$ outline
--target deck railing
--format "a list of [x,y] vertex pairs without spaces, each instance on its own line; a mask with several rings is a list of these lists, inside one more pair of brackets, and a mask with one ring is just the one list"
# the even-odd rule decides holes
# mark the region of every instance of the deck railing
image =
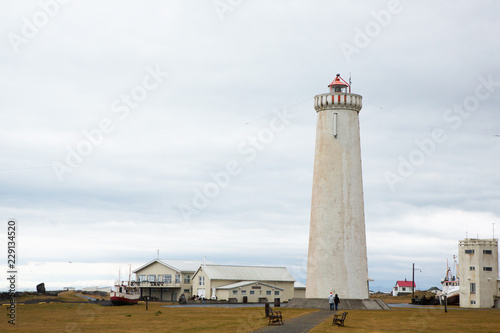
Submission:
[[[174,282],[166,283],[168,282],[163,282],[137,281],[131,281],[131,286],[140,287],[180,287],[183,285],[179,282]],[[114,284],[116,285],[120,285],[118,284],[124,285],[128,285],[128,281],[119,281]]]

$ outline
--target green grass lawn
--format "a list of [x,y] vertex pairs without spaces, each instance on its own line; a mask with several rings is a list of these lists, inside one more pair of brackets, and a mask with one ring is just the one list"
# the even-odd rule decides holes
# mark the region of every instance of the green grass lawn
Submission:
[[[133,306],[109,307],[88,303],[53,303],[17,305],[16,326],[8,325],[8,317],[4,315],[0,323],[0,332],[156,332],[249,332],[267,325],[263,307],[222,308],[218,307],[160,307],[166,303],[150,302],[148,311],[144,302]],[[500,332],[500,311],[496,309],[466,310],[454,308],[445,313],[442,307],[430,308],[405,308],[381,311],[348,310],[348,315],[344,327],[331,327],[331,319],[324,322],[314,328],[311,332],[481,332]],[[293,309],[281,308],[286,326],[288,320],[317,310],[309,309]],[[3,305],[5,313],[7,307]],[[70,299],[69,294],[65,299]]]

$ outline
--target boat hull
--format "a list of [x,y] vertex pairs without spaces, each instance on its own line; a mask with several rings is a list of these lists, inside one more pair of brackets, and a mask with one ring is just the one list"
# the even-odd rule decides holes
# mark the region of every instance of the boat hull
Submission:
[[460,301],[459,300],[459,294],[454,294],[456,295],[451,295],[447,297],[447,304],[450,305],[459,305]]
[[139,299],[131,299],[123,297],[110,297],[110,300],[112,304],[117,306],[128,305],[134,305],[138,303]]
[[439,295],[439,300],[441,305],[444,305],[445,297],[446,299],[446,304],[449,305],[459,305],[460,301],[460,294],[458,291],[454,291],[456,292],[443,293]]
[[121,306],[122,305],[133,305],[138,303],[140,296],[139,294],[128,294],[112,292],[110,296],[110,300],[113,305]]

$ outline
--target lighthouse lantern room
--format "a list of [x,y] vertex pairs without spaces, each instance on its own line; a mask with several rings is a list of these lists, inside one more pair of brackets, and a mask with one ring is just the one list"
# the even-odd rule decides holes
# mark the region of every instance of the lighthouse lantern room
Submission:
[[351,88],[349,84],[342,78],[341,78],[340,74],[337,74],[335,78],[330,85],[327,86],[330,88],[330,93],[351,93]]

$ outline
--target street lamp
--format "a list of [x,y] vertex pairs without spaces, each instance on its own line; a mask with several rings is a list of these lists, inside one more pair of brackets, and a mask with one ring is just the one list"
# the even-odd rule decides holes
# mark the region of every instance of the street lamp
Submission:
[[[412,299],[416,298],[414,296],[415,286],[414,277],[415,269],[415,265],[413,262],[412,275]],[[416,268],[421,272],[422,272],[421,269]]]

